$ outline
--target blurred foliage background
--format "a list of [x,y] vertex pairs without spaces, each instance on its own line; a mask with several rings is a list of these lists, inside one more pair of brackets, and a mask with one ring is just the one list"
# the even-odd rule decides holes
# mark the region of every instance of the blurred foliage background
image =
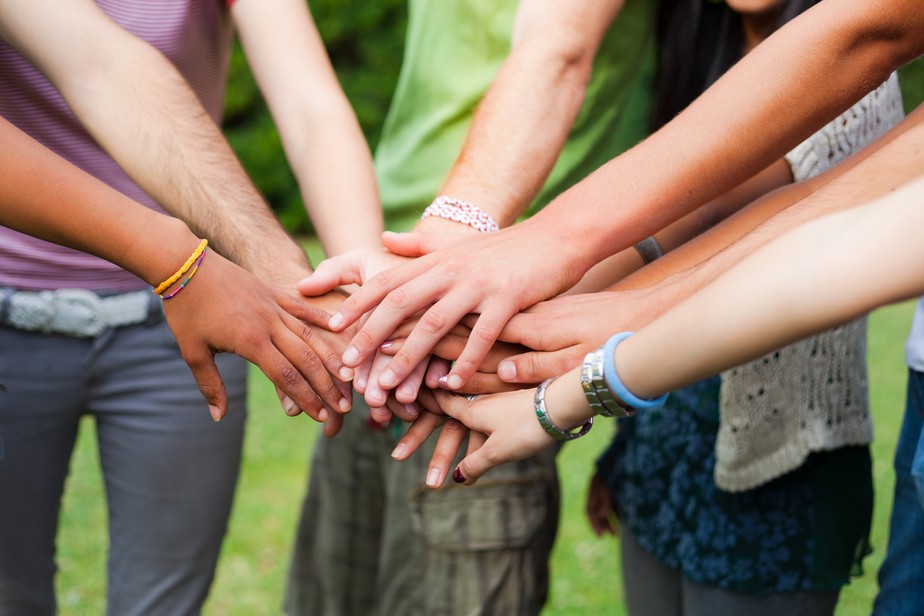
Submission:
[[[343,87],[355,110],[365,135],[374,150],[400,69],[407,16],[407,0],[310,0],[311,10]],[[311,234],[312,228],[304,210],[296,181],[286,163],[279,137],[239,47],[236,47],[233,55],[225,124],[227,137],[256,183],[289,231],[295,234]],[[906,107],[909,112],[924,100],[924,59],[919,59],[901,70]]]

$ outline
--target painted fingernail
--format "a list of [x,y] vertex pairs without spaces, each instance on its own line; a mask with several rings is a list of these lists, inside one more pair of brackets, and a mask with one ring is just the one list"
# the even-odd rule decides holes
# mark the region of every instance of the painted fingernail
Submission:
[[407,448],[403,443],[399,443],[395,448],[391,454],[392,459],[400,460],[403,459],[405,453]]
[[448,375],[444,375],[440,377],[439,378],[437,382],[440,387],[447,388],[448,386]]
[[344,352],[342,357],[342,361],[346,364],[351,367],[355,366],[359,358],[359,351],[355,347],[351,345]]
[[457,466],[452,475],[453,482],[461,484],[465,483],[466,479],[460,469]]
[[351,408],[351,401],[346,398],[341,398],[339,402],[339,408],[342,413],[348,412]]
[[393,341],[391,340],[385,340],[380,346],[381,349],[385,349],[389,348],[393,345]]
[[221,418],[221,413],[218,407],[213,405],[209,405],[209,411],[212,418],[214,422],[220,422]]
[[428,487],[435,488],[440,486],[440,472],[438,468],[431,468],[428,473],[426,481],[426,484]]
[[394,387],[397,383],[397,378],[394,372],[390,369],[385,369],[380,375],[378,381],[381,387],[389,389]]
[[517,371],[516,369],[516,365],[513,361],[505,360],[498,365],[497,374],[501,380],[509,382],[515,380]]
[[342,314],[338,312],[331,317],[329,321],[329,327],[332,329],[336,329],[342,326],[345,320]]
[[351,381],[354,377],[354,370],[348,367],[344,366],[339,369],[338,374],[341,380],[345,382]]

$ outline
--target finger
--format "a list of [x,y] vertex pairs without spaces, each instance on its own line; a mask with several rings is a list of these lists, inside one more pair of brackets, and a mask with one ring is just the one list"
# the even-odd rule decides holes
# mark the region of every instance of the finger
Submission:
[[533,386],[536,384],[527,385],[515,383],[508,383],[501,380],[496,373],[490,372],[476,372],[464,385],[457,390],[457,393],[464,394],[487,394],[514,390],[529,386]]
[[[343,363],[340,355],[337,351],[321,334],[304,322],[287,314],[283,314],[283,319],[288,329],[310,347],[328,373],[332,375],[336,375],[343,381],[349,381],[353,374]],[[322,330],[322,334],[329,336],[334,335]]]
[[228,402],[226,390],[220,374],[214,361],[214,355],[205,347],[200,351],[193,353],[182,353],[184,359],[189,366],[197,386],[207,402],[212,419],[217,422],[221,420],[227,412]]
[[302,411],[296,403],[281,389],[277,386],[273,387],[285,413],[289,416],[295,416],[301,413]]
[[365,393],[366,388],[374,357],[371,357],[365,361],[354,369],[354,377],[352,382],[355,391],[361,394]]
[[476,371],[491,349],[504,325],[515,313],[513,306],[497,303],[492,307],[486,307],[475,325],[463,351],[453,365],[451,370],[444,382],[446,387],[452,390],[458,390]]
[[366,403],[371,407],[381,407],[385,405],[389,394],[389,392],[379,384],[379,377],[389,364],[392,359],[387,356],[376,352],[371,362],[370,372],[368,378],[364,395]]
[[461,483],[469,486],[474,485],[483,474],[495,466],[503,462],[492,459],[492,442],[490,436],[481,447],[472,453],[465,456],[456,467],[453,473],[453,480],[457,483]]
[[[321,357],[331,351],[325,351],[326,345],[302,323],[303,332],[301,336],[296,336],[291,330],[274,331],[271,336],[271,341],[286,358],[290,358],[295,371],[284,370],[279,374],[283,381],[280,385],[301,408],[318,421],[325,421],[327,417],[322,417],[318,410],[315,416],[310,409],[302,406],[305,395],[301,399],[291,394],[290,389],[298,385],[301,379],[307,382],[315,394],[319,397],[323,405],[335,412],[345,412],[349,410],[351,401],[344,396]],[[310,345],[306,343],[305,338],[311,341]]]
[[438,488],[444,483],[453,461],[469,431],[466,427],[456,420],[448,419],[442,425],[434,451],[431,457],[426,478],[426,485],[431,488]]
[[414,370],[395,390],[395,396],[401,403],[409,404],[415,401],[419,390],[429,365],[429,357],[417,366]]
[[301,299],[280,291],[275,290],[274,296],[275,300],[284,311],[293,317],[299,320],[315,326],[326,328],[330,318],[331,314],[319,307],[311,304]]
[[497,369],[498,378],[509,383],[537,383],[551,377],[563,374],[581,363],[585,354],[580,347],[571,347],[557,351],[548,352],[542,351],[533,351],[512,356],[501,361]]
[[329,418],[323,423],[323,433],[327,438],[334,437],[341,430],[344,420],[342,415],[334,414],[330,414]]
[[[387,334],[406,318],[414,314],[415,310],[405,311],[407,294],[402,286],[426,271],[437,262],[432,259],[417,259],[394,267],[379,273],[367,281],[352,295],[344,300],[328,324],[329,329],[338,332],[353,324],[369,311],[383,303],[393,310],[397,310],[402,316],[395,319],[383,336],[375,341],[372,346],[376,346],[385,340]],[[429,290],[431,294],[441,292],[443,285],[437,284]],[[420,307],[430,302],[423,301]],[[345,357],[348,364],[352,363]]]
[[389,423],[392,418],[392,412],[384,405],[380,407],[370,407],[370,418],[377,423],[384,425]]
[[[440,300],[424,313],[403,347],[391,360],[387,368],[379,378],[379,383],[386,388],[393,387],[407,377],[413,369],[429,355],[433,348],[458,321],[469,311],[462,298],[465,292],[451,294]],[[369,326],[376,319],[377,311],[371,315],[364,328]]]
[[390,392],[387,401],[386,405],[393,415],[404,422],[413,422],[420,415],[420,407],[416,402],[408,403],[403,403],[397,400],[393,392]]
[[398,442],[391,455],[393,459],[401,461],[405,460],[411,455],[418,450],[420,446],[424,443],[435,430],[445,422],[446,418],[444,415],[439,415],[429,412],[423,412],[410,426],[407,431]]
[[407,257],[418,257],[439,250],[457,245],[471,240],[471,235],[462,233],[424,233],[420,232],[398,233],[386,231],[381,236],[383,244],[391,253]]
[[487,439],[487,435],[480,432],[470,431],[466,455],[472,454],[483,446]]
[[441,379],[448,374],[451,367],[451,361],[434,357],[431,361],[427,370],[424,383],[428,387],[432,389],[438,388],[440,380]]
[[362,284],[362,266],[358,253],[352,252],[337,256],[322,261],[311,275],[298,282],[297,287],[299,292],[307,296],[313,296],[322,295],[333,290],[342,285],[355,284]]

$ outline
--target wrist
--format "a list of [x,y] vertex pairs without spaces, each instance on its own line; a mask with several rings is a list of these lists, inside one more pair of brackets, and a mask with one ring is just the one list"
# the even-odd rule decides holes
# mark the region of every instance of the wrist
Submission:
[[424,211],[421,218],[435,217],[453,221],[470,226],[474,230],[487,233],[499,231],[500,227],[494,219],[486,212],[476,205],[468,201],[445,195],[439,195]]

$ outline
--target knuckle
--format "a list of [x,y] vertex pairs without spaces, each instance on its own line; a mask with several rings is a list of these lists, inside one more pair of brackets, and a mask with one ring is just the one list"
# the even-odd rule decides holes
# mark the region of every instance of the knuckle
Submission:
[[421,318],[417,327],[422,331],[431,334],[441,333],[446,324],[446,319],[438,309],[434,308],[427,311]]
[[384,304],[391,308],[398,309],[403,309],[407,307],[408,303],[408,294],[402,287],[391,291],[386,295],[383,301]]

